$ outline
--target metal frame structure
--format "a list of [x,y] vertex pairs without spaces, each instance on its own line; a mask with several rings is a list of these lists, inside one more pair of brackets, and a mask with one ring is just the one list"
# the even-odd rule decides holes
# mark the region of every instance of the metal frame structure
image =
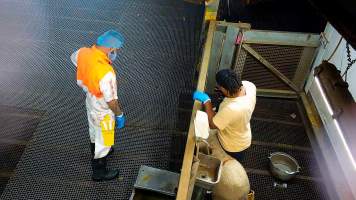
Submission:
[[[309,71],[310,66],[314,53],[320,42],[320,36],[316,34],[304,33],[297,33],[257,30],[251,30],[251,25],[244,23],[239,23],[217,22],[217,26],[213,36],[212,47],[212,54],[209,62],[207,86],[207,91],[212,93],[215,83],[214,78],[208,78],[214,76],[219,69],[232,68],[236,68],[237,62],[245,63],[246,53],[252,56],[268,69],[268,71],[281,81],[288,86],[289,90],[284,90],[273,88],[259,88],[258,93],[259,96],[277,97],[296,98],[298,93],[302,91],[306,79],[306,75]],[[283,73],[279,71],[277,67],[272,64],[251,46],[252,44],[265,45],[272,45],[293,47],[293,46],[303,48],[299,60],[299,62],[295,68],[294,76],[291,78],[286,77]],[[237,40],[238,34],[242,34],[242,42],[237,45]],[[243,69],[237,69],[238,73],[242,73]],[[245,51],[246,52],[241,52],[241,48]]]
[[[198,67],[199,71],[197,90],[212,92],[215,85],[215,74],[219,69],[226,68],[234,68],[240,55],[244,56],[241,52],[241,48],[245,53],[249,53],[267,68],[273,74],[289,86],[289,90],[285,90],[270,88],[258,88],[258,96],[267,97],[290,98],[299,98],[302,93],[302,90],[315,51],[319,44],[319,35],[298,33],[287,33],[268,31],[262,31],[250,30],[250,25],[245,23],[234,23],[210,21],[203,52],[201,63]],[[249,45],[253,44],[293,46],[303,47],[303,49],[293,79],[288,78]],[[195,101],[193,108],[183,162],[177,195],[176,199],[181,200],[190,199],[192,191],[194,187],[194,179],[196,171],[196,161],[194,157],[195,142],[194,137],[194,121],[197,110],[201,110],[201,104]],[[236,42],[237,36],[242,33],[244,34],[243,39],[244,43],[237,47]]]
[[[195,171],[192,171],[193,156],[194,152],[195,144],[194,134],[195,136],[194,122],[195,116],[197,111],[201,109],[201,103],[195,100],[193,107],[190,124],[188,133],[186,146],[184,156],[181,173],[179,182],[179,186],[176,199],[179,200],[184,200],[189,199],[189,190],[191,193],[194,186],[194,184],[190,184],[194,178],[192,178],[192,173]],[[213,34],[216,27],[216,21],[210,21],[209,27],[203,53],[200,70],[197,87],[198,90],[204,91],[206,83],[208,70],[209,61],[210,59]]]

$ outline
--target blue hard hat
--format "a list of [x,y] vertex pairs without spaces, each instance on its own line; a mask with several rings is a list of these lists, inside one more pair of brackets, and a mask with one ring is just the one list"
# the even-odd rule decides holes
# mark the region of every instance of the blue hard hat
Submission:
[[109,48],[120,48],[122,47],[124,43],[124,39],[121,33],[118,32],[114,30],[109,30],[98,37],[97,40],[96,44],[99,46],[103,46]]

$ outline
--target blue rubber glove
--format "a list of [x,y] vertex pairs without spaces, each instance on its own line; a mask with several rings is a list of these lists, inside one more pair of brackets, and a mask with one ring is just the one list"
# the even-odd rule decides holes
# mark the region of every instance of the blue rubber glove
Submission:
[[124,127],[125,125],[125,117],[122,113],[121,115],[116,116],[116,127],[120,129]]
[[197,100],[204,104],[209,101],[210,101],[210,97],[205,93],[200,91],[195,91],[193,95],[193,100]]

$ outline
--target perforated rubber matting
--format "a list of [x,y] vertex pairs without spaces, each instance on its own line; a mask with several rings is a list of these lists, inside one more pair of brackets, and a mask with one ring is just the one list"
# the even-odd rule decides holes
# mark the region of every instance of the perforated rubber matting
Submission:
[[[184,139],[184,135],[177,128],[179,96],[188,88],[192,88],[195,68],[200,50],[200,38],[203,10],[202,6],[186,3],[181,0],[107,0],[103,1],[95,0],[0,0],[0,106],[20,109],[28,113],[27,110],[37,110],[43,113],[39,122],[34,128],[31,124],[22,123],[16,116],[8,117],[7,129],[0,136],[11,135],[23,125],[25,130],[34,129],[32,140],[27,143],[23,154],[14,155],[15,174],[8,182],[8,177],[2,177],[0,172],[0,192],[9,181],[0,199],[117,199],[128,200],[140,165],[146,165],[163,169],[179,169],[178,165],[182,155],[175,158],[171,143],[177,137]],[[119,98],[127,119],[127,127],[117,133],[115,146],[117,150],[109,160],[109,167],[120,168],[120,178],[111,182],[95,183],[91,181],[90,157],[88,127],[84,102],[85,96],[76,84],[75,69],[69,58],[72,52],[83,46],[91,46],[98,36],[109,29],[115,29],[121,31],[126,41],[114,64],[118,76]],[[12,112],[3,110],[0,112]]]
[[287,188],[282,188],[274,187],[273,182],[274,184],[274,179],[270,176],[261,175],[253,174],[249,174],[250,183],[252,188],[255,192],[255,199],[262,200],[283,200],[287,199],[294,200],[306,200],[327,199],[326,194],[320,184],[320,183],[312,181],[307,180],[295,179],[287,184]]
[[[327,200],[325,189],[320,172],[321,168],[317,164],[315,156],[310,144],[302,118],[301,112],[298,108],[298,100],[294,100],[270,98],[258,97],[255,110],[251,121],[252,135],[252,145],[246,151],[245,156],[241,163],[246,168],[251,185],[251,189],[255,191],[255,199],[266,200],[272,199],[279,200],[290,199],[297,200]],[[286,187],[274,186],[275,181],[281,185],[284,181],[279,181],[272,176],[269,170],[269,161],[268,156],[274,152],[284,152],[294,157],[298,162],[301,167],[300,174],[290,181],[286,182]]]

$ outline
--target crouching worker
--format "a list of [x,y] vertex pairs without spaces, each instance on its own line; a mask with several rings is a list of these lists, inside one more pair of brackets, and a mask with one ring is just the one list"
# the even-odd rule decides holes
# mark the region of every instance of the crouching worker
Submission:
[[117,50],[122,47],[124,41],[122,35],[114,30],[110,30],[98,37],[96,44],[91,47],[83,47],[71,55],[71,60],[77,67],[77,84],[83,89],[86,94],[86,106],[89,125],[89,132],[91,144],[92,162],[92,167],[93,173],[91,178],[95,181],[103,181],[115,179],[119,174],[119,170],[107,170],[107,156],[113,151],[112,147],[114,144],[114,136],[115,124],[119,129],[124,127],[125,119],[118,101],[116,75],[112,63],[115,59],[117,54]]
[[231,70],[226,69],[219,71],[216,75],[216,80],[218,88],[225,97],[221,104],[217,113],[213,110],[213,106],[208,95],[197,90],[193,95],[193,99],[201,102],[208,116],[210,129],[214,129],[210,133],[208,140],[211,150],[211,155],[221,160],[223,164],[220,181],[213,187],[213,200],[246,200],[250,191],[250,186],[247,174],[245,170],[239,161],[243,158],[243,153],[251,144],[251,133],[250,122],[251,116],[255,107],[256,99],[256,88],[253,83],[246,81],[240,81],[236,73]]
[[219,71],[216,76],[217,87],[225,97],[221,104],[217,113],[213,110],[213,106],[209,96],[205,93],[200,91],[196,91],[193,96],[193,99],[200,101],[203,105],[206,113],[207,113],[209,121],[209,125],[211,129],[218,129],[218,139],[221,145],[226,152],[228,154],[239,161],[241,161],[244,156],[244,152],[251,144],[252,135],[251,135],[250,120],[256,104],[256,88],[254,84],[248,81],[241,81],[233,70],[227,69]]

